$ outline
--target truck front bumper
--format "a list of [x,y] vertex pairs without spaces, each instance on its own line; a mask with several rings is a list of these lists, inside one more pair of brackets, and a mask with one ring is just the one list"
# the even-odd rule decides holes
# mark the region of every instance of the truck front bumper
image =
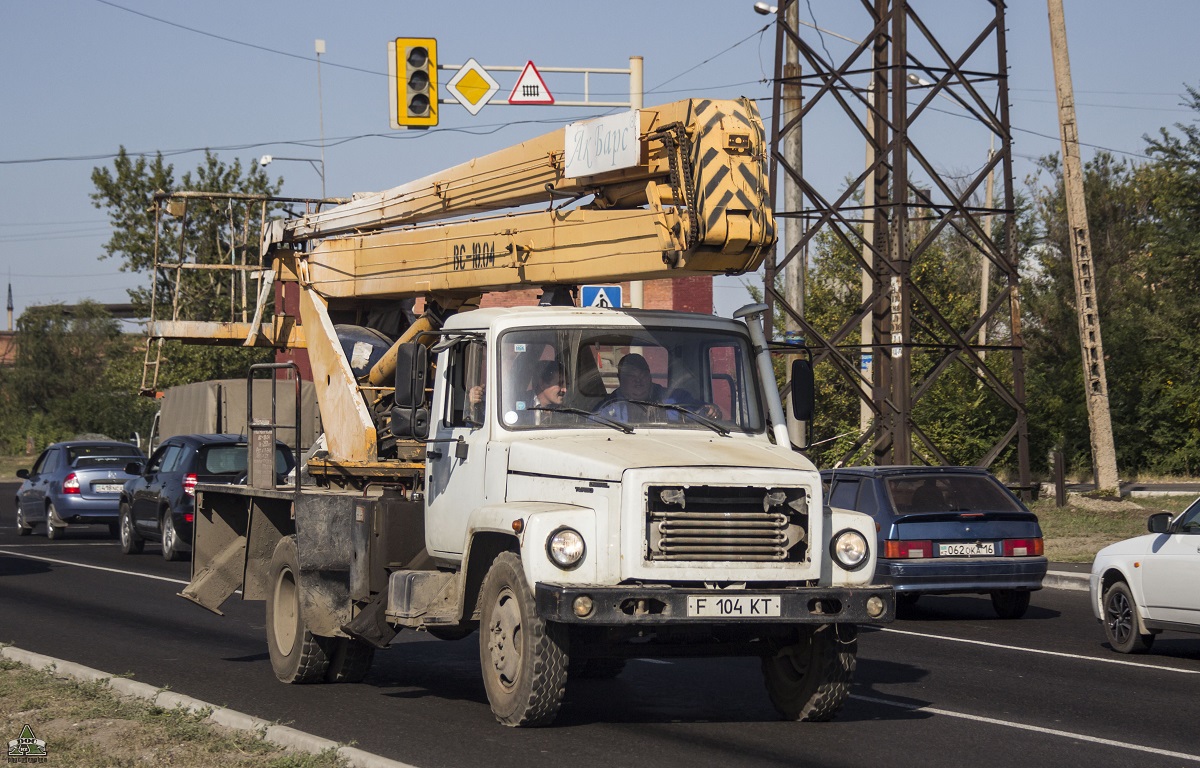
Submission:
[[[884,624],[895,619],[895,596],[892,587],[884,585],[851,588],[791,587],[771,589],[721,590],[698,588],[626,585],[616,586],[587,586],[538,583],[535,588],[537,612],[542,618],[561,623],[602,626],[713,624],[826,624],[831,623]],[[705,604],[740,597],[741,613],[727,616],[699,615],[689,611],[689,597],[703,598]]]

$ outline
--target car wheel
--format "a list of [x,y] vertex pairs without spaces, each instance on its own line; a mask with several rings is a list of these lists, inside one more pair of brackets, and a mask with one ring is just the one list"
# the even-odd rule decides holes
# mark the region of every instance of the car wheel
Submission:
[[999,617],[1003,619],[1019,619],[1025,614],[1029,605],[1031,595],[1030,591],[1008,590],[999,590],[991,592],[991,599],[994,609]]
[[769,697],[777,712],[786,720],[824,722],[833,718],[848,698],[850,685],[856,665],[857,643],[857,627],[852,624],[829,624],[800,630],[799,643],[780,647],[762,658],[762,668]]
[[17,531],[19,536],[29,536],[32,532],[32,526],[25,522],[23,510],[18,506],[16,510],[16,519]]
[[57,540],[62,539],[65,535],[65,528],[54,525],[53,520],[57,519],[57,513],[52,503],[47,505],[45,522],[46,530],[46,535],[49,540]]
[[1136,603],[1126,582],[1118,581],[1110,586],[1104,593],[1103,600],[1104,618],[1103,622],[1106,638],[1113,649],[1121,653],[1142,652],[1150,649],[1155,638],[1153,634],[1140,634]]
[[266,601],[266,630],[270,660],[275,675],[282,682],[294,684],[324,682],[331,658],[327,652],[327,639],[314,635],[305,625],[299,597],[299,569],[296,536],[283,537],[275,548],[269,568]]
[[510,552],[503,552],[495,559],[484,580],[480,598],[481,614],[479,647],[484,684],[493,714],[500,723],[511,726],[540,726],[552,723],[561,705],[568,675],[568,634],[564,625],[546,621],[539,617],[518,556]]
[[121,502],[119,516],[119,532],[122,552],[127,555],[142,553],[144,546],[144,540],[135,532],[132,520],[131,508],[127,502]]
[[162,556],[165,560],[174,561],[181,559],[182,555],[179,549],[179,537],[173,521],[173,512],[169,509],[163,512],[160,526],[161,534],[161,548]]

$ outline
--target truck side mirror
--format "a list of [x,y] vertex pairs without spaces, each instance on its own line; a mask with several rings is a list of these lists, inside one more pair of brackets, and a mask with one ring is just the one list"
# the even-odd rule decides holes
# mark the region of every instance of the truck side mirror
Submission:
[[425,345],[414,341],[398,345],[396,357],[394,406],[392,410],[391,431],[398,438],[409,438],[424,439],[428,436],[430,415],[426,394],[426,387],[429,368],[429,351]]
[[794,449],[805,450],[811,446],[810,425],[813,418],[814,404],[814,380],[811,360],[807,358],[797,358],[792,361],[790,376],[790,388],[788,392],[788,406],[785,414],[788,438]]
[[809,422],[813,421],[815,402],[815,382],[811,360],[803,358],[793,360],[791,368],[791,390],[789,398],[793,417],[798,421]]

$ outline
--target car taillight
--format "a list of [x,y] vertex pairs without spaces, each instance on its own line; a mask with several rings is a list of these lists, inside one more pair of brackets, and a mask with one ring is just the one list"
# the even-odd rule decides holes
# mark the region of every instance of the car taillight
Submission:
[[183,484],[183,491],[189,496],[194,496],[197,483],[197,474],[188,474],[184,477]]
[[884,548],[884,557],[893,559],[906,558],[927,558],[932,557],[932,543],[928,540],[915,540],[905,541],[886,541]]
[[64,480],[62,486],[62,494],[80,494],[80,485],[78,477],[75,473],[70,473]]
[[194,519],[194,513],[189,512],[184,514],[184,521],[188,523],[193,523]]
[[1003,555],[1007,557],[1036,556],[1041,556],[1044,552],[1043,538],[1026,538],[1024,539],[1005,539],[1003,542]]

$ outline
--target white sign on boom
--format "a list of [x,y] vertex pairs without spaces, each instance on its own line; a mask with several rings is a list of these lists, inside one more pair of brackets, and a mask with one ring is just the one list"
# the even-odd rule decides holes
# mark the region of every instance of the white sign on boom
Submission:
[[570,123],[565,127],[564,136],[565,178],[576,178],[636,166],[640,159],[640,110],[630,110],[625,112],[585,121]]
[[554,98],[545,84],[540,74],[532,61],[527,62],[508,99],[508,104],[519,105],[551,105],[555,103]]

